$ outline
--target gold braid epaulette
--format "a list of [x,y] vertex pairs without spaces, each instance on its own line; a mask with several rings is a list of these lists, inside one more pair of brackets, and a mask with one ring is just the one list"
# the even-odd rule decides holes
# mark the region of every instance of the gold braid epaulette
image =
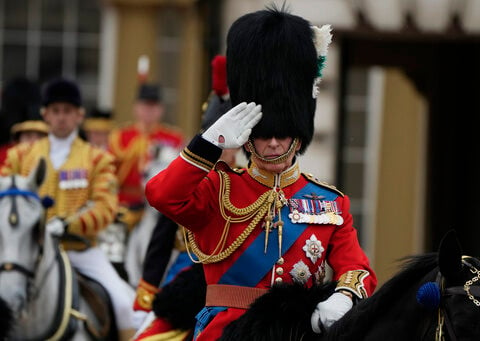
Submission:
[[341,290],[346,290],[357,296],[358,299],[363,299],[369,297],[364,286],[364,280],[370,273],[366,270],[350,270],[340,276],[337,284],[336,291]]
[[[252,204],[246,207],[242,208],[235,207],[230,201],[230,180],[227,174],[223,171],[217,170],[220,176],[219,205],[222,216],[226,221],[220,240],[212,253],[208,255],[201,251],[195,240],[194,235],[191,231],[184,232],[188,252],[193,252],[198,259],[198,261],[191,258],[193,262],[207,264],[219,262],[227,258],[242,245],[260,221],[266,214],[278,194],[275,190],[271,190],[264,193]],[[252,219],[250,223],[236,239],[225,249],[225,245],[229,229],[231,223],[241,223],[249,220]],[[227,216],[224,209],[226,209],[238,217]]]
[[314,176],[310,173],[302,173],[302,174],[307,180],[316,184],[322,187],[324,187],[330,190],[335,192],[341,196],[342,197],[346,196],[344,194],[334,186],[322,181],[321,181]]

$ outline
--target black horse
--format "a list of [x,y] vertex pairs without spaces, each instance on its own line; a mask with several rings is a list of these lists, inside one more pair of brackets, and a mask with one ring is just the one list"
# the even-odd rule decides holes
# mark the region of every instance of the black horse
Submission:
[[331,294],[334,288],[334,283],[311,289],[293,286],[273,287],[269,293],[259,298],[243,316],[225,328],[221,341],[243,340],[256,341],[279,340],[317,340],[321,341],[372,340],[480,340],[480,261],[476,258],[463,256],[455,234],[452,230],[443,238],[438,252],[404,258],[403,269],[375,292],[371,297],[356,304],[342,319],[338,321],[324,334],[316,335],[311,331],[310,316],[317,302],[323,300]]

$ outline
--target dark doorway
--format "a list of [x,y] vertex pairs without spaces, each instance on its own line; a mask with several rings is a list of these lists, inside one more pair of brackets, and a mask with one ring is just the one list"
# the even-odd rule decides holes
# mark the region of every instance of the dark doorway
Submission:
[[[355,67],[383,66],[400,68],[413,82],[419,91],[429,103],[428,149],[426,177],[427,181],[425,235],[427,251],[435,251],[443,235],[450,229],[456,229],[465,255],[480,256],[480,179],[480,142],[480,132],[476,124],[480,113],[480,37],[471,38],[461,34],[440,35],[364,33],[358,31],[337,33],[336,40],[340,45],[341,57],[341,76],[340,94],[341,102],[345,95],[345,85],[348,80],[348,71]],[[345,106],[340,103],[339,153],[341,153],[344,130]],[[339,156],[337,168],[337,184],[342,187],[346,170]]]

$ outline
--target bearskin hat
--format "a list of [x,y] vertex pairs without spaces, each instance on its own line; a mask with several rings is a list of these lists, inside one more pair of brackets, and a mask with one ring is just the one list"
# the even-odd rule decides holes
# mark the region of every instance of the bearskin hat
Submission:
[[42,102],[43,106],[47,106],[52,103],[57,102],[66,102],[78,107],[82,107],[82,99],[79,87],[76,83],[70,80],[62,78],[58,78],[51,81],[46,84],[44,90],[42,98]]
[[217,55],[211,60],[212,74],[212,90],[208,99],[204,104],[204,111],[201,124],[201,131],[205,131],[224,114],[232,108],[227,85],[226,70],[226,57],[222,55]]
[[298,153],[303,153],[313,138],[316,101],[312,93],[312,87],[318,73],[316,48],[313,41],[314,37],[310,23],[301,17],[288,13],[284,8],[279,9],[272,5],[266,9],[244,15],[235,21],[229,30],[227,37],[227,73],[228,85],[233,106],[243,102],[254,102],[262,105],[263,116],[259,123],[252,130],[251,138],[288,137],[299,138],[303,145]]

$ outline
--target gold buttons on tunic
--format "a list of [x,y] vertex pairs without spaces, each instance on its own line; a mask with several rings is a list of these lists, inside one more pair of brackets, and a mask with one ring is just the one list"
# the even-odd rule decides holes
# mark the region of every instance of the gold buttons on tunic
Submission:
[[282,256],[281,259],[280,257],[277,261],[277,264],[281,265],[284,264],[284,260]]
[[277,277],[275,280],[276,283],[282,283],[283,281],[284,280],[280,277]]
[[275,269],[277,275],[283,275],[284,271],[282,267],[278,267],[277,269],[276,267],[276,271]]

